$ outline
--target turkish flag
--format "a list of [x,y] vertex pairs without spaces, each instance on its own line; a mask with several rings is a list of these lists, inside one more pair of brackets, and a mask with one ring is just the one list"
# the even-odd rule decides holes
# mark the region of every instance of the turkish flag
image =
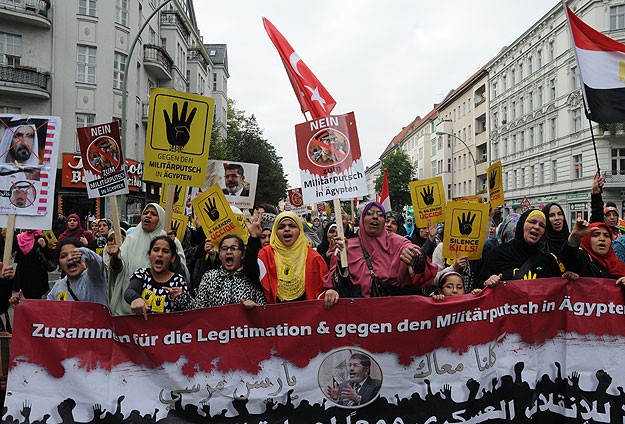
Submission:
[[301,59],[281,33],[275,27],[269,20],[263,17],[263,22],[265,29],[274,45],[279,53],[299,102],[303,113],[309,111],[314,119],[329,115],[336,103],[330,94]]

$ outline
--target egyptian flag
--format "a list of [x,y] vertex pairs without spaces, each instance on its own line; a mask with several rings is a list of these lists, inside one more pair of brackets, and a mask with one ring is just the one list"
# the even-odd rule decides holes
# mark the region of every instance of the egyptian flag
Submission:
[[301,109],[303,113],[308,111],[314,119],[329,115],[336,103],[330,94],[299,56],[284,37],[268,19],[262,18],[265,29],[271,40],[278,51],[292,86],[297,96]]
[[613,39],[602,34],[585,23],[570,10],[565,4],[564,4],[575,46],[575,52],[582,82],[582,89],[587,117],[593,121],[601,123],[612,123],[625,122],[625,45]]

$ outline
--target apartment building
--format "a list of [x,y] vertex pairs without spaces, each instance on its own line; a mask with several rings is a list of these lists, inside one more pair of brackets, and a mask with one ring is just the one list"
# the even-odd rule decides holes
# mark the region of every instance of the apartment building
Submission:
[[[122,218],[127,219],[139,214],[147,200],[158,198],[158,185],[142,182],[142,161],[144,156],[150,89],[161,87],[215,97],[215,120],[221,133],[225,135],[226,127],[228,63],[226,44],[205,44],[199,31],[192,0],[0,0],[0,113],[53,115],[62,117],[61,143],[57,177],[56,210],[63,213],[76,212],[84,216],[89,209],[99,216],[111,216],[104,199],[88,199],[83,189],[82,172],[75,128],[115,120],[122,120],[122,82],[127,81],[126,140],[122,140],[125,155],[129,162],[131,193],[119,201]],[[135,38],[137,42],[130,57],[130,50]],[[163,3],[167,4],[150,18]]]

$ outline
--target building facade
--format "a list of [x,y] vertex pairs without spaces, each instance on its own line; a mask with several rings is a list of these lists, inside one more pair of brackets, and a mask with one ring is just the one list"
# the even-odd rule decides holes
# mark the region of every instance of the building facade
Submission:
[[[119,201],[122,219],[132,219],[138,215],[147,201],[158,198],[158,185],[141,182],[142,162],[145,152],[145,134],[147,129],[150,92],[152,88],[167,88],[214,97],[216,106],[215,115],[216,127],[223,136],[226,130],[227,84],[228,76],[226,45],[204,45],[197,23],[192,0],[171,0],[150,20],[151,15],[166,0],[0,0],[0,112],[34,115],[53,115],[62,117],[61,141],[57,180],[57,211],[65,214],[75,212],[83,216],[90,210],[97,216],[111,216],[109,207],[103,199],[88,199],[82,187],[82,164],[79,159],[76,128],[116,120],[122,121],[122,83],[127,78],[126,139],[122,141],[132,174],[131,193]],[[131,45],[138,35],[137,45],[129,58]]]

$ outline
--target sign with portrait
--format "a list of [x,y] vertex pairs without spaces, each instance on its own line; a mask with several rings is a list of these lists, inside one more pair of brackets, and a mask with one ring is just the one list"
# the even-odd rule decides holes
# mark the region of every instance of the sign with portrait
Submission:
[[192,199],[205,190],[215,184],[220,186],[229,204],[232,206],[243,209],[252,209],[254,205],[257,183],[259,164],[217,160],[209,160],[208,163],[205,183],[199,188],[191,188],[191,197]]
[[332,200],[336,198],[350,199],[368,195],[364,170],[364,166],[359,143],[354,112],[348,114],[322,117],[308,122],[296,125],[295,130],[304,204],[312,204],[318,202]]
[[6,214],[16,214],[16,228],[50,229],[55,186],[56,166],[60,141],[61,119],[57,117],[0,114],[0,216],[0,226],[6,227]]
[[487,233],[489,213],[489,205],[485,204],[464,202],[448,202],[446,208],[445,227],[443,247],[443,257],[450,259],[454,259],[465,256],[470,260],[480,259]]
[[146,134],[146,145],[144,179],[155,182],[164,182],[194,187],[203,187],[206,173],[214,110],[214,99],[194,94],[159,88],[150,90],[150,99],[148,123],[148,128]]
[[436,177],[424,180],[412,181],[409,183],[409,187],[415,215],[414,215],[417,228],[424,228],[444,221],[446,201],[446,197],[443,184],[442,177]]
[[242,237],[247,234],[247,229],[243,230],[240,223],[237,219],[236,214],[228,203],[222,189],[218,184],[215,184],[192,200],[193,209],[199,220],[202,226],[202,229],[207,238],[210,239],[214,246],[218,245],[222,238],[228,234],[234,234]]
[[96,198],[124,194],[128,194],[129,190],[126,165],[121,148],[119,125],[118,120],[89,127],[77,128],[78,139],[82,161],[87,192],[89,198]]
[[487,175],[487,183],[489,199],[490,206],[493,208],[500,207],[505,204],[503,184],[502,175],[502,165],[501,161],[497,161],[497,162],[488,167],[486,171]]

